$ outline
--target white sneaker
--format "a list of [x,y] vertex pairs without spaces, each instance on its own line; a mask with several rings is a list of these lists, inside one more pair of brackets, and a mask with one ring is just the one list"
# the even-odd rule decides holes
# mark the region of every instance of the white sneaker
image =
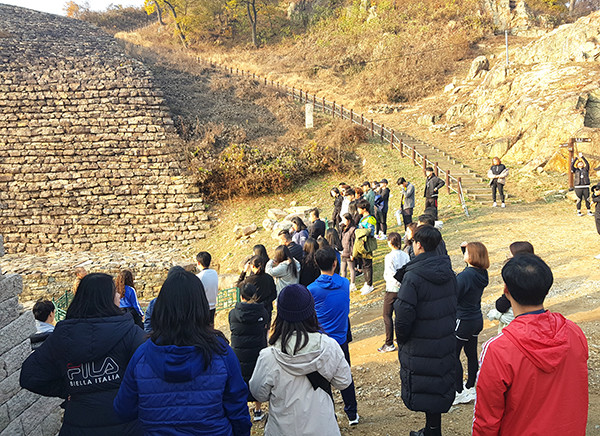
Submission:
[[505,203],[502,203],[501,206],[501,208],[505,208],[506,207]]
[[493,207],[497,207],[497,202],[493,202],[492,208]]
[[595,259],[600,259],[600,254],[599,254],[595,256]]
[[355,283],[351,283],[349,288],[350,292],[353,292],[357,291],[357,287],[356,287]]
[[593,216],[594,215],[592,211],[590,210],[588,210],[587,215],[589,216]]
[[475,387],[474,387],[467,389],[465,387],[461,393],[457,393],[454,400],[453,405],[463,404],[467,404],[475,400],[476,396],[476,392]]
[[372,286],[370,286],[366,284],[361,288],[361,295],[367,295],[374,291],[374,287]]
[[360,418],[358,414],[356,414],[356,418],[353,420],[349,420],[349,425],[352,426],[357,425],[359,422],[359,418]]
[[584,215],[580,212],[582,211],[577,211],[577,215],[581,217],[582,216]]

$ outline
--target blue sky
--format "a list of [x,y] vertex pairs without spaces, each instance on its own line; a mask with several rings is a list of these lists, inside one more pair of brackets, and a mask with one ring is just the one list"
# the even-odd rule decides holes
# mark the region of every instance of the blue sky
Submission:
[[[55,14],[64,15],[63,9],[68,0],[0,0],[0,4],[7,4],[14,5],[36,10]],[[125,6],[142,6],[145,0],[87,0],[88,5],[91,10],[105,10],[110,4],[117,4]],[[85,0],[73,0],[80,5],[83,5],[86,1]]]

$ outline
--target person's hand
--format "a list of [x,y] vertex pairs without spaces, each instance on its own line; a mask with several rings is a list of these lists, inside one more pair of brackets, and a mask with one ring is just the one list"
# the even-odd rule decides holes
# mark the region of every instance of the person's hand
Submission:
[[579,152],[578,155],[579,158],[582,158],[583,157],[583,153],[581,152]]

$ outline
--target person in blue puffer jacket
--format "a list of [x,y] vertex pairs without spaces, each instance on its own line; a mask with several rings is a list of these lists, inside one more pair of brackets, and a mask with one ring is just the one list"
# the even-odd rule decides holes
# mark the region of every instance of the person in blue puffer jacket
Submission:
[[152,316],[152,337],[135,352],[128,366],[114,403],[115,413],[125,419],[138,419],[146,435],[173,435],[192,434],[197,435],[250,436],[251,422],[247,404],[248,388],[242,377],[239,361],[222,333],[211,327],[208,302],[201,281],[193,274],[185,271],[172,274],[167,277],[156,300]]

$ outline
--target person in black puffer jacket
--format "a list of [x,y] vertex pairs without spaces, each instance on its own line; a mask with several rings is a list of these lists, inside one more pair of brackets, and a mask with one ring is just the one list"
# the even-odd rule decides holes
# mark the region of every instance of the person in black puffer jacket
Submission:
[[[262,304],[257,304],[257,288],[251,284],[245,284],[241,291],[242,302],[238,302],[235,307],[229,314],[229,320],[231,335],[231,346],[241,365],[242,376],[247,385],[252,376],[260,351],[267,346],[267,341],[266,336],[268,327],[267,318],[267,314]],[[248,396],[248,401],[254,402],[254,420],[258,421],[262,419],[261,402],[256,401],[250,392]]]
[[441,240],[441,233],[432,226],[424,225],[417,229],[413,236],[413,246],[416,257],[406,265],[406,269],[394,307],[396,316],[396,331],[401,369],[401,396],[408,410],[426,412],[426,427],[420,430],[411,432],[410,436],[441,436],[441,414],[447,412],[451,406],[455,397],[456,345],[455,329],[457,300],[457,290],[456,279],[448,255],[437,255],[435,251]]
[[588,211],[588,215],[592,215],[590,201],[589,202],[590,190],[590,179],[589,175],[590,165],[589,163],[582,153],[579,153],[578,158],[573,160],[571,166],[571,171],[574,175],[574,187],[578,200],[576,204],[577,212],[579,216],[582,216],[581,209],[581,204],[584,200]]
[[66,320],[58,323],[54,331],[42,345],[26,359],[22,366],[19,382],[24,389],[46,396],[65,398],[63,426],[58,434],[62,436],[77,435],[95,436],[116,435],[141,435],[141,428],[136,420],[125,422],[118,418],[113,408],[113,402],[130,359],[136,350],[146,339],[144,331],[134,324],[133,317],[118,307],[120,296],[115,290],[112,276],[99,274],[87,274],[80,282],[77,293],[67,311]]

